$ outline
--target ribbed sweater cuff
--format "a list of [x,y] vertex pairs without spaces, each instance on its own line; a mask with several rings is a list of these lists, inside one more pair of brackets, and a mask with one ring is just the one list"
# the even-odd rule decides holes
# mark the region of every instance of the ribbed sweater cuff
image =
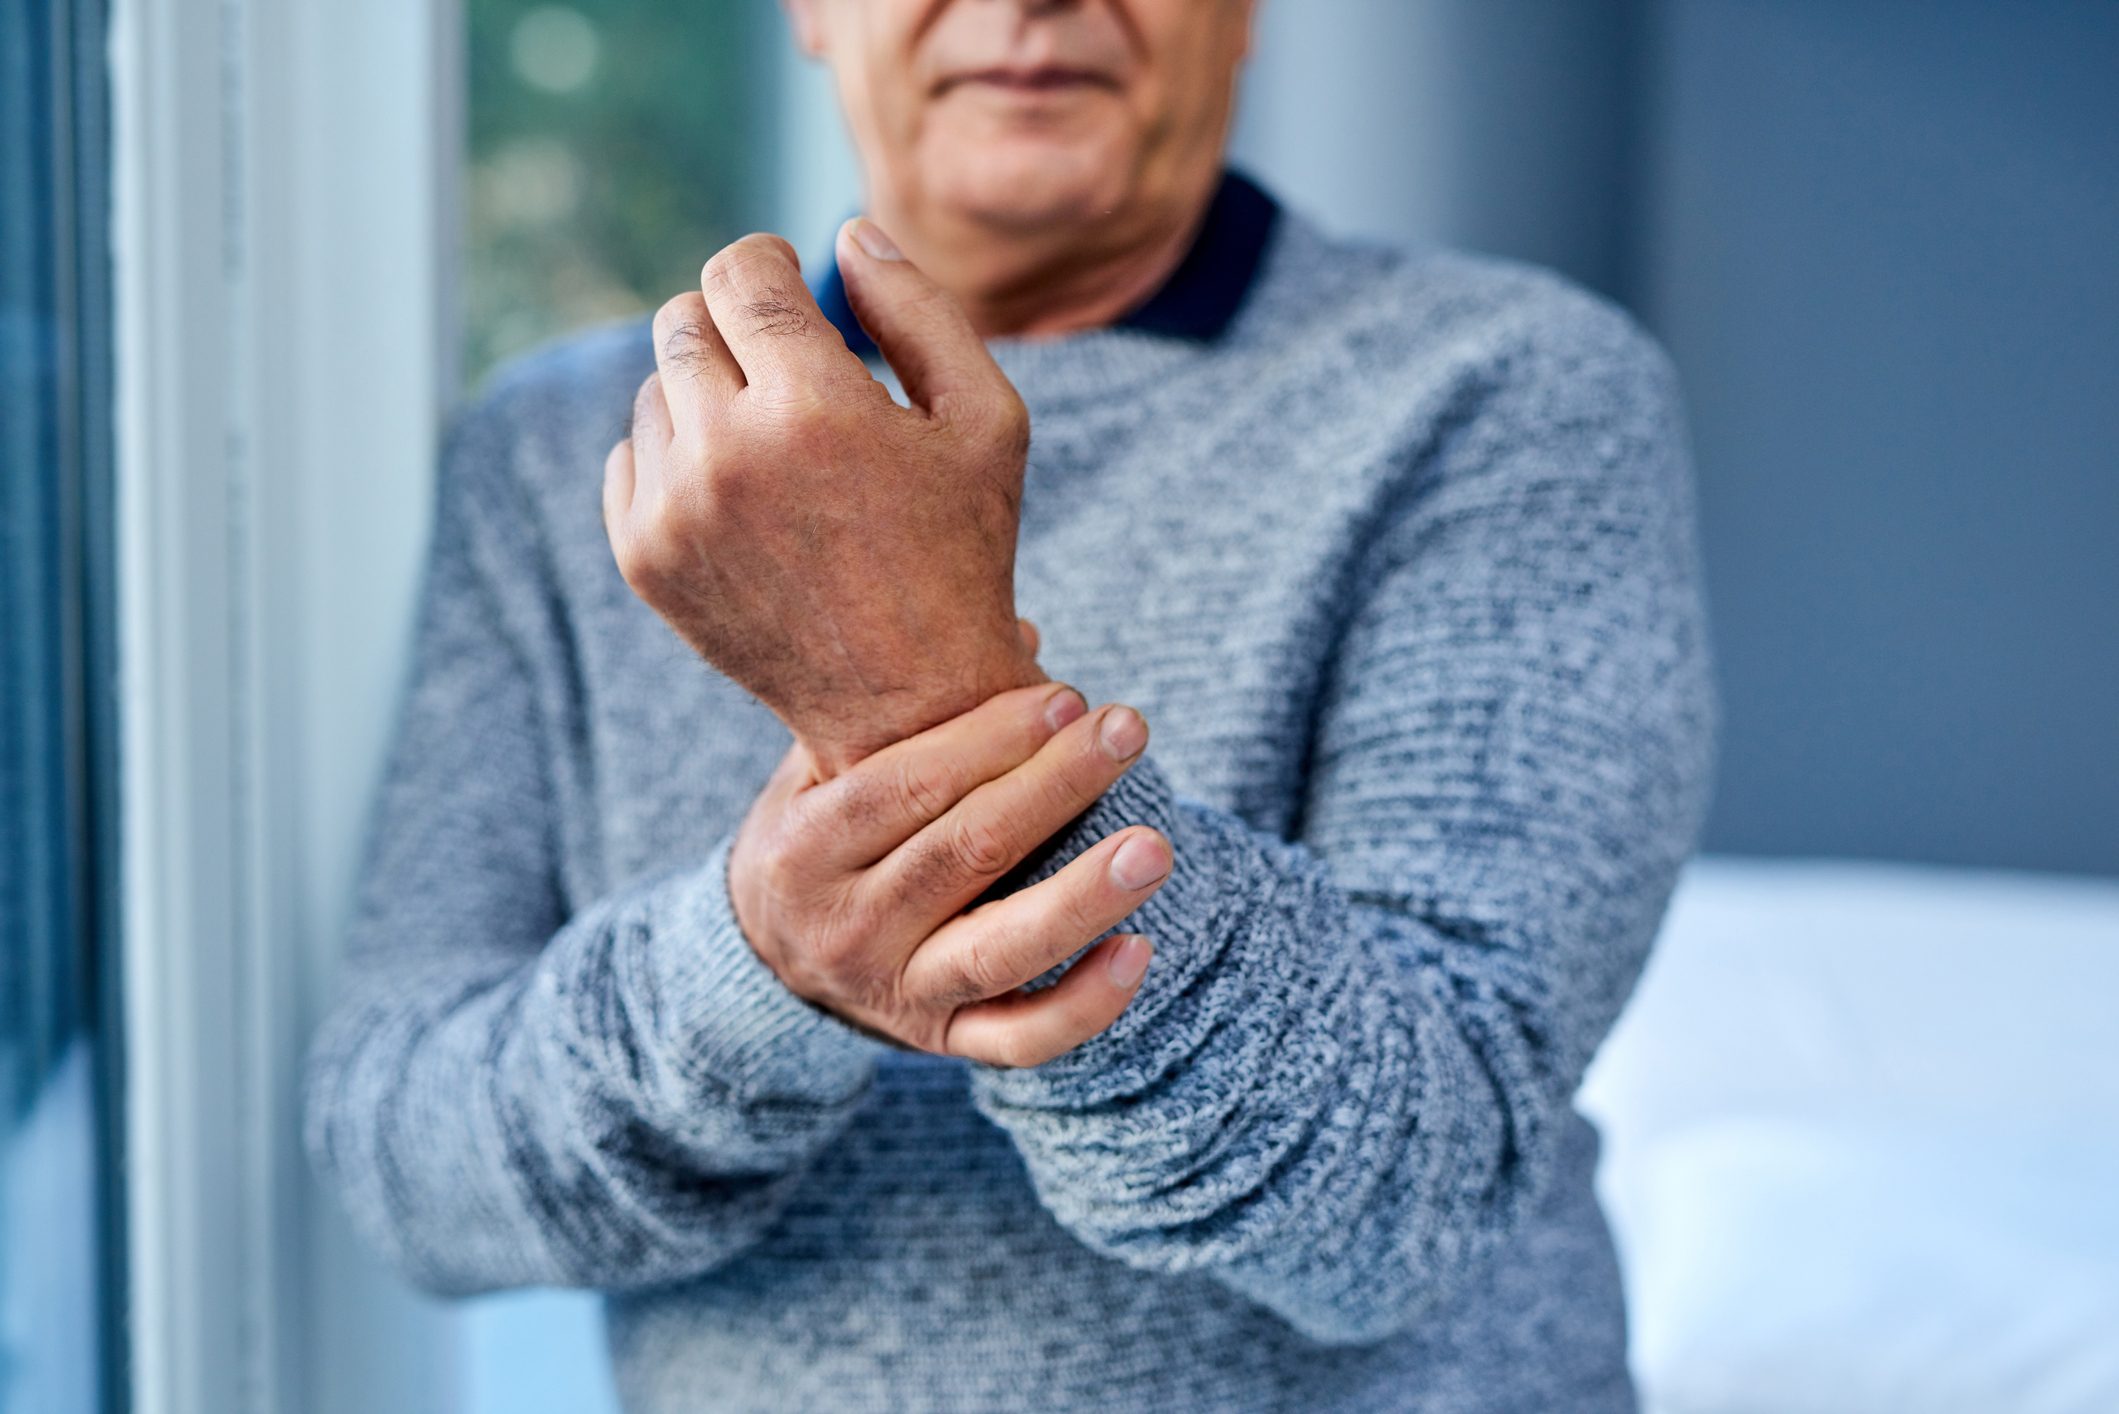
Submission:
[[658,898],[650,937],[658,1019],[689,1077],[714,1088],[733,1091],[741,1099],[840,1104],[864,1088],[885,1045],[792,992],[752,949],[735,915],[727,884],[729,842],[723,841],[698,868],[673,877]]
[[[1050,1094],[1050,1087],[1097,1086],[1134,1069],[1167,1038],[1168,1029],[1157,1024],[1184,996],[1224,940],[1216,921],[1220,902],[1213,881],[1216,861],[1188,856],[1188,847],[1204,844],[1187,826],[1184,808],[1167,778],[1151,757],[1142,757],[1101,799],[1042,850],[1021,879],[1024,886],[1047,878],[1101,840],[1129,826],[1148,825],[1163,833],[1173,846],[1173,871],[1163,887],[1114,931],[1146,934],[1156,951],[1137,995],[1113,1025],[1072,1051],[1034,1068],[1012,1070],[978,1067],[984,1077],[1009,1097],[1028,1102],[1033,1094]],[[1055,981],[1082,958],[1081,953],[1043,976],[1033,986]]]

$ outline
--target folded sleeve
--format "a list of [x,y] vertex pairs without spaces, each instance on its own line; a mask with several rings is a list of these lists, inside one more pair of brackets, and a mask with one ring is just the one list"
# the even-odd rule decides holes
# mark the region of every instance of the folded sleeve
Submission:
[[974,1102],[1014,1137],[1045,1206],[1089,1247],[1148,1271],[1209,1273],[1320,1342],[1366,1343],[1415,1327],[1508,1238],[1551,1183],[1559,1128],[1585,1066],[1628,995],[1704,813],[1715,715],[1694,539],[1688,443],[1674,372],[1661,349],[1616,310],[1534,331],[1466,384],[1473,407],[1451,437],[1429,440],[1360,552],[1311,740],[1300,827],[1287,839],[1180,793],[1151,752],[1054,846],[1033,877],[1046,876],[1098,839],[1133,823],[1158,827],[1175,846],[1172,878],[1125,926],[1149,934],[1158,951],[1138,996],[1110,1030],[1039,1068],[975,1068]]
[[528,519],[507,470],[509,408],[486,402],[456,421],[443,460],[411,677],[370,828],[339,998],[311,1046],[305,1081],[306,1138],[315,1168],[361,1228],[416,1282],[443,1293],[532,1284],[625,1288],[699,1274],[740,1251],[764,1231],[800,1171],[842,1130],[869,1084],[880,1044],[788,991],[748,946],[728,901],[726,840],[704,844],[697,863],[628,884],[571,912],[557,883],[555,810],[532,670],[540,645],[509,629],[509,596],[551,594],[522,548]]

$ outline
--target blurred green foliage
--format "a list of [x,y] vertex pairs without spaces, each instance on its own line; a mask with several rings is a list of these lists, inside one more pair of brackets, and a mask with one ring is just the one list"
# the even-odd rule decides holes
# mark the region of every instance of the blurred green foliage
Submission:
[[566,330],[651,308],[694,282],[704,258],[758,221],[769,187],[774,47],[788,42],[776,7],[767,0],[584,0],[571,5],[534,0],[467,0],[469,143],[464,261],[466,377],[472,382],[509,355]]

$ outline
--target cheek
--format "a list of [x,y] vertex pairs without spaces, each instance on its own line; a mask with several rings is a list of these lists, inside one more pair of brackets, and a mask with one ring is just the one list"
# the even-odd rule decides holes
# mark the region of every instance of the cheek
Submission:
[[835,63],[834,81],[839,106],[844,122],[858,145],[866,148],[876,138],[886,135],[890,129],[886,109],[889,101],[887,81],[880,89],[867,64],[861,61]]
[[[1196,128],[1220,121],[1233,98],[1233,75],[1247,44],[1243,12],[1232,0],[1155,0],[1140,4],[1141,36],[1151,71],[1143,88],[1154,91],[1157,111],[1163,124],[1181,128]],[[1216,11],[1212,20],[1201,20],[1199,7]]]
[[946,136],[950,129],[947,113],[928,96],[921,87],[906,77],[901,66],[894,70],[888,66],[868,76],[868,89],[863,102],[870,141],[861,144],[888,167],[896,167],[933,143],[938,134]]

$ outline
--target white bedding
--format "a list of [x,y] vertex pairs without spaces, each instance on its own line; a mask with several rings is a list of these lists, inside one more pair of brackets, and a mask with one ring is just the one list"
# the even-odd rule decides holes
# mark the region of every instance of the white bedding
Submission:
[[1632,1308],[1634,1365],[1655,1414],[1805,1414],[1897,1410],[2030,1414],[2119,1411],[2119,905],[2119,883],[1890,866],[1706,861],[1690,869],[1640,991],[1590,1073],[1579,1102],[1607,1137],[1599,1186],[1620,1238]]

